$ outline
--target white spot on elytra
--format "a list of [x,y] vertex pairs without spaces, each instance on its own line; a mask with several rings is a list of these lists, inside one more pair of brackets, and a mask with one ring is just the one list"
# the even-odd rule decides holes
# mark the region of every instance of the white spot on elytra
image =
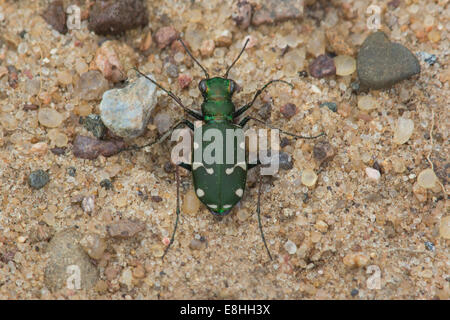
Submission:
[[192,165],[193,170],[195,170],[204,165],[202,164],[204,163],[198,162],[194,162]]
[[205,194],[203,190],[199,188],[196,190],[196,192],[198,197],[203,197]]
[[225,209],[228,209],[232,207],[232,205],[223,205],[224,210]]
[[207,204],[208,207],[213,209],[217,209],[217,205],[211,204]]
[[214,172],[213,168],[205,168],[207,173],[211,175],[214,173]]
[[237,189],[235,192],[235,193],[238,197],[242,197],[243,193],[243,189]]
[[227,175],[229,175],[233,173],[235,168],[237,167],[241,167],[244,170],[246,170],[246,163],[244,162],[240,162],[238,163],[231,168],[226,169],[225,171]]

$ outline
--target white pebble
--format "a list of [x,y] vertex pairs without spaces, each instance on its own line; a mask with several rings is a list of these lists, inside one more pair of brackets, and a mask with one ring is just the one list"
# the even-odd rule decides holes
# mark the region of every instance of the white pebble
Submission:
[[379,171],[373,168],[367,167],[365,170],[366,173],[369,178],[375,181],[378,181],[380,179],[381,175]]

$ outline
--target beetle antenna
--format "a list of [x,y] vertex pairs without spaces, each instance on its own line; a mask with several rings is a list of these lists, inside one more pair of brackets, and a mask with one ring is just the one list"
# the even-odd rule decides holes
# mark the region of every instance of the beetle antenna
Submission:
[[197,64],[202,69],[205,74],[207,79],[211,78],[210,77],[208,72],[207,71],[198,61],[192,54],[189,50],[185,44],[180,37],[178,40],[181,43],[185,50],[188,54]]
[[245,50],[245,49],[247,45],[250,40],[248,37],[244,45],[239,54],[235,60],[233,62],[228,68],[224,76],[224,78],[228,78],[228,74],[231,69],[239,59]]
[[202,115],[188,108],[182,103],[181,99],[169,90],[166,89],[154,80],[146,75],[140,71],[135,67],[131,68],[136,71],[139,74],[154,84],[160,89],[162,90],[170,97],[182,108],[190,115],[199,120],[203,119]]

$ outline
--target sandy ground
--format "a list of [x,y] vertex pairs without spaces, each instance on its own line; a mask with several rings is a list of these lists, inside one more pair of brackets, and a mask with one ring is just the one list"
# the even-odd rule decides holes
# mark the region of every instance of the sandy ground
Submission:
[[[196,213],[182,215],[175,242],[163,262],[160,257],[165,239],[171,233],[175,216],[176,190],[174,174],[163,170],[169,160],[170,146],[167,142],[144,152],[124,152],[111,157],[86,160],[77,158],[71,153],[73,139],[77,134],[90,135],[78,122],[79,115],[98,113],[99,100],[81,101],[75,95],[74,85],[79,77],[74,65],[80,59],[89,65],[103,37],[87,31],[87,21],[82,21],[81,28],[62,35],[52,29],[38,14],[48,5],[45,1],[0,1],[4,16],[0,28],[0,66],[13,66],[20,71],[15,89],[11,87],[8,71],[1,76],[0,177],[0,299],[100,299],[445,299],[449,299],[449,240],[442,236],[441,223],[448,213],[447,196],[441,188],[413,190],[419,173],[430,166],[427,157],[429,153],[439,180],[447,187],[448,168],[449,34],[449,5],[447,1],[400,1],[400,8],[394,9],[381,1],[342,1],[324,2],[308,8],[300,19],[241,30],[231,19],[232,1],[146,1],[149,9],[149,27],[130,31],[116,38],[136,51],[138,65],[180,96],[187,105],[199,106],[200,100],[197,84],[203,74],[186,56],[178,63],[179,73],[191,75],[194,80],[185,91],[165,71],[163,62],[173,58],[175,52],[169,48],[161,50],[153,42],[145,54],[139,49],[147,33],[169,25],[184,33],[196,54],[203,39],[215,39],[217,30],[230,30],[233,42],[229,47],[216,48],[212,57],[198,57],[211,73],[219,75],[237,54],[247,34],[254,39],[255,45],[247,50],[230,74],[243,89],[234,97],[237,106],[248,102],[257,88],[269,79],[282,78],[294,83],[294,90],[279,85],[267,90],[266,101],[273,100],[271,123],[288,131],[303,134],[328,133],[321,141],[328,141],[335,150],[335,158],[319,168],[313,157],[313,147],[319,141],[293,141],[282,150],[292,156],[294,167],[264,180],[262,198],[262,222],[274,260],[268,259],[261,240],[255,213],[258,188],[249,185],[241,202],[230,215],[218,222],[202,205]],[[304,50],[316,30],[327,30],[330,23],[356,51],[368,33],[366,9],[371,3],[381,6],[383,31],[415,53],[422,51],[437,55],[437,62],[431,65],[421,60],[421,74],[385,90],[371,90],[368,94],[377,100],[377,109],[362,113],[357,106],[358,97],[349,86],[356,76],[334,76],[323,79],[298,76],[315,58]],[[48,241],[52,234],[76,225],[82,236],[93,232],[106,240],[107,248],[100,258],[92,261],[99,273],[99,280],[92,289],[52,291],[43,279],[48,257]],[[26,103],[57,110],[65,119],[56,129],[68,138],[65,155],[57,155],[49,150],[55,146],[49,129],[38,122],[38,110],[23,111]],[[128,239],[114,239],[108,236],[106,225],[121,219],[138,220],[145,223],[145,230]],[[406,144],[393,144],[395,124],[400,116],[414,120],[414,131]],[[48,170],[51,181],[42,189],[32,190],[27,182],[30,172],[37,169]],[[154,115],[163,110],[176,120],[183,116],[174,103],[161,94]],[[313,169],[319,176],[313,188],[302,185],[300,178],[304,169]],[[93,195],[95,202],[94,212],[85,212],[76,198]],[[297,105],[297,114],[288,120],[278,112],[287,102]],[[155,126],[150,123],[148,132],[133,143],[142,144],[157,136]],[[27,74],[40,80],[40,92],[30,94]],[[189,174],[182,172],[182,196],[193,188]],[[364,169],[375,166],[382,169],[379,180],[370,180]],[[62,84],[57,76],[60,71],[69,71],[74,83]],[[338,104],[338,113],[318,106],[327,100]],[[49,236],[41,242],[34,234],[43,225]],[[113,188],[107,191],[99,185],[104,178],[112,180]],[[206,238],[205,244],[195,248],[190,243],[198,236]],[[284,246],[289,239],[296,245],[295,253],[289,254]],[[431,28],[423,25],[425,15],[433,18]],[[440,39],[426,36],[432,30],[439,32]],[[69,166],[77,169],[74,178],[68,174]],[[293,46],[282,55],[287,41]],[[254,113],[264,102],[259,98]],[[159,202],[151,201],[157,196],[163,199]],[[130,82],[137,77],[129,72]]]

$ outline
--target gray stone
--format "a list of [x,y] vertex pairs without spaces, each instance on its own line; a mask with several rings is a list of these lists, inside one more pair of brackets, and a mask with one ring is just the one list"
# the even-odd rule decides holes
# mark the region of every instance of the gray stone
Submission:
[[40,189],[46,185],[49,181],[49,177],[48,173],[40,169],[32,172],[31,173],[28,178],[28,182],[30,186],[31,187],[35,189]]
[[137,137],[143,133],[148,123],[152,111],[156,104],[156,86],[144,77],[140,77],[134,82],[123,88],[109,90],[104,93],[100,106],[100,113],[101,119],[107,128],[112,131],[115,135],[125,138],[133,138]]
[[357,61],[357,70],[361,88],[381,89],[390,87],[395,84],[416,74],[420,73],[420,65],[418,60],[415,55],[402,45],[397,43],[392,43],[383,32],[375,32],[367,37],[362,46],[358,54]]
[[73,228],[69,228],[60,232],[53,237],[48,246],[49,259],[44,274],[44,278],[45,284],[50,290],[55,291],[65,288],[75,290],[79,289],[83,290],[87,290],[93,287],[96,283],[99,276],[97,268],[91,262],[88,256],[79,244],[82,236],[78,231]]

